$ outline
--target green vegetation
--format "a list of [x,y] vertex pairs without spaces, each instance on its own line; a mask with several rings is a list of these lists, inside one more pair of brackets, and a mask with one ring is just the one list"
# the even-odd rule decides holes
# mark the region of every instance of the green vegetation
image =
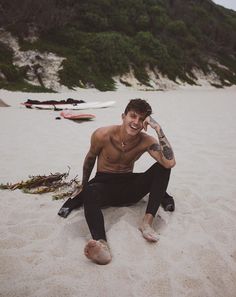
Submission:
[[13,53],[11,49],[2,43],[0,41],[0,71],[2,75],[0,75],[0,88],[11,90],[13,91],[20,90],[28,92],[51,92],[53,91],[46,88],[41,87],[32,85],[28,83],[24,80],[26,77],[26,69],[23,67],[20,68],[13,65]]
[[[27,4],[19,12],[18,18],[11,22],[11,14],[5,21],[6,27],[19,36],[21,41],[21,50],[36,49],[40,51],[52,52],[66,58],[63,62],[63,68],[59,73],[61,83],[73,89],[77,86],[84,87],[94,87],[103,91],[115,89],[115,84],[112,77],[126,73],[132,68],[137,79],[144,84],[149,85],[148,78],[146,71],[147,66],[151,69],[157,68],[161,73],[166,75],[175,82],[177,78],[184,82],[194,84],[193,68],[201,69],[206,75],[212,69],[219,75],[222,85],[236,84],[236,13],[232,11],[219,6],[208,0],[87,0],[77,1],[73,0],[43,1],[39,3],[35,0],[31,0],[31,12],[27,12]],[[24,85],[25,71],[12,65],[12,54],[9,49],[4,49],[0,43],[0,70],[6,76],[8,87],[14,85],[19,87]],[[27,23],[36,26],[40,35],[40,39],[33,43],[26,42],[23,37],[27,35]],[[5,83],[0,79],[0,88]],[[219,66],[216,62],[222,64],[226,68]],[[26,4],[30,0],[21,0]],[[12,10],[13,1],[9,6]],[[54,17],[48,19],[49,14]],[[46,9],[41,9],[44,5]]]

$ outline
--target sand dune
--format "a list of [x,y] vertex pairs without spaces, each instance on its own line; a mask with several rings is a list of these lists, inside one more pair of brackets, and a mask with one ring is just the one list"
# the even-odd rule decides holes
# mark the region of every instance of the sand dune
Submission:
[[4,101],[0,99],[0,107],[9,107],[9,105],[4,102]]

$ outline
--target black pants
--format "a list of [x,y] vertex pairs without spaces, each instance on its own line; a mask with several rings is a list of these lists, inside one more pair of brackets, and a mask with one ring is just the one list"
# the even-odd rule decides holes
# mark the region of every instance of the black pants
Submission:
[[97,172],[96,175],[76,198],[77,202],[77,207],[84,204],[85,217],[87,222],[93,239],[97,240],[102,239],[106,240],[106,237],[104,223],[104,218],[101,209],[102,207],[113,206],[127,206],[136,203],[149,193],[149,198],[147,206],[146,213],[149,213],[155,216],[160,205],[165,195],[170,175],[170,169],[167,169],[158,163],[154,163],[146,172],[140,173],[109,173]]

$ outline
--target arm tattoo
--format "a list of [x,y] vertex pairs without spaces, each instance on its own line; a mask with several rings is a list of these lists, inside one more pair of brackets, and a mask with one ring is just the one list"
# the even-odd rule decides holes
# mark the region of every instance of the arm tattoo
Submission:
[[[169,161],[174,159],[174,154],[170,144],[163,131],[161,127],[160,126],[159,132],[157,129],[156,132],[158,136],[160,145],[159,143],[158,145],[159,147],[157,150],[156,144],[151,145],[150,149],[156,151],[161,151],[162,154],[165,159],[169,160]],[[154,150],[153,148],[154,146]]]
[[161,146],[157,143],[152,144],[149,148],[150,150],[155,151],[161,151]]
[[165,141],[161,140],[160,143],[162,147],[164,157],[168,160],[172,160],[174,157],[174,156],[173,152],[171,148]]
[[161,127],[159,134],[158,132],[158,137],[160,138],[164,138],[165,136],[165,135]]
[[93,169],[96,159],[96,157],[95,157],[89,156],[91,157],[87,157],[84,163],[83,170],[83,175],[82,184],[83,186],[86,185],[89,179],[91,173]]
[[161,139],[160,144],[163,146],[167,145],[166,144],[166,142],[162,140]]
[[163,149],[163,153],[164,157],[168,160],[172,160],[174,156],[173,153],[172,149],[170,147],[166,146],[164,146]]

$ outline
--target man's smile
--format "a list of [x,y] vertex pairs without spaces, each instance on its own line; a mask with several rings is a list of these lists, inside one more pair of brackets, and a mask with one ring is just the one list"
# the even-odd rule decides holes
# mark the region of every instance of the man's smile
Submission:
[[133,124],[131,124],[130,127],[135,130],[141,129]]
[[130,129],[130,131],[134,132],[138,133],[137,132],[141,131],[142,127],[141,128],[138,124],[138,126],[134,124],[130,123],[132,124],[129,124],[128,126]]

